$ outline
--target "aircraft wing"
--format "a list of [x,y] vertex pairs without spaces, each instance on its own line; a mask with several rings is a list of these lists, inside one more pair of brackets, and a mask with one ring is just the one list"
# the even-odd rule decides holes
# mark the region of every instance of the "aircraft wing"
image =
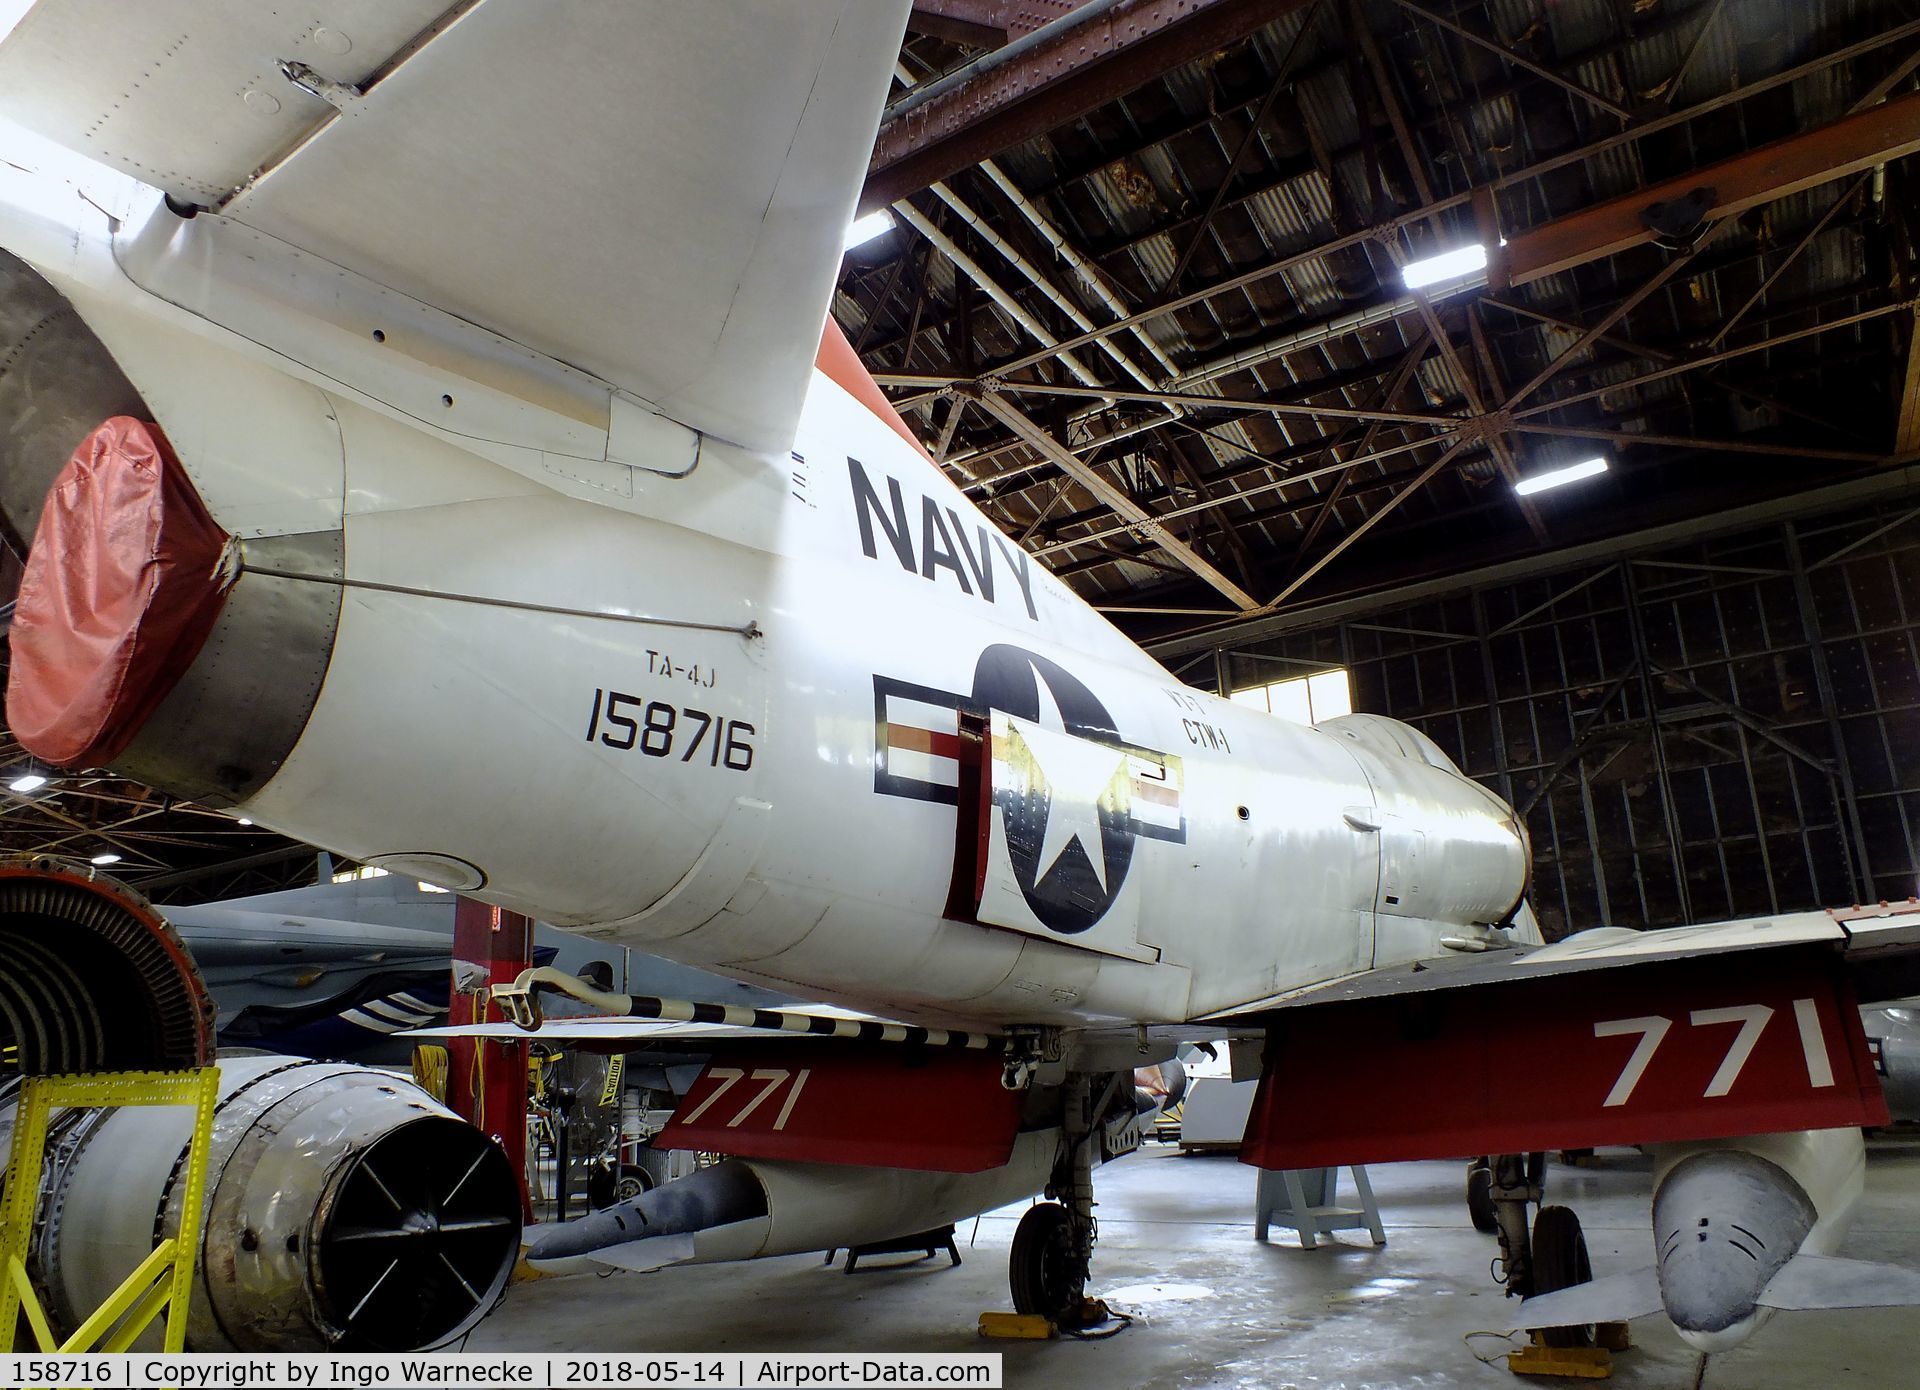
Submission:
[[679,423],[756,450],[783,451],[792,437],[906,17],[909,0],[620,0],[326,0],[293,9],[240,0],[40,0],[0,48],[0,114],[124,172],[598,377]]
[[[1264,1034],[1242,1159],[1265,1168],[1300,1168],[1437,1156],[1649,1143],[1886,1123],[1887,1112],[1856,1001],[1910,994],[1920,962],[1920,902],[1911,902],[1648,932],[1601,928],[1549,946],[1524,946],[1373,970],[1216,1017],[1211,1023]],[[1236,1057],[1236,1075],[1254,1072]]]
[[1866,908],[1806,912],[1650,931],[1598,928],[1550,945],[1516,945],[1379,968],[1308,986],[1210,1015],[1203,1022],[1230,1027],[1258,1022],[1277,1011],[1464,989],[1694,959],[1718,958],[1730,972],[1741,969],[1735,958],[1746,953],[1792,948],[1813,949],[1831,954],[1844,969],[1859,1003],[1898,998],[1909,992],[1920,966],[1920,901]]

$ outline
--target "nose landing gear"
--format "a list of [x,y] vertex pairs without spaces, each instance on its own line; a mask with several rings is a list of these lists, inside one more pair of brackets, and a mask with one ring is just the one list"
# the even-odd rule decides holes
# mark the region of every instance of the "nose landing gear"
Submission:
[[[1499,1277],[1509,1295],[1526,1298],[1555,1292],[1591,1281],[1593,1276],[1586,1242],[1576,1213],[1568,1207],[1544,1204],[1545,1153],[1479,1158],[1469,1170],[1468,1204],[1475,1228],[1497,1234],[1500,1246]],[[1609,1350],[1628,1346],[1624,1323],[1545,1327],[1535,1330],[1535,1344],[1509,1356],[1509,1369],[1541,1374],[1587,1374],[1550,1368],[1569,1364],[1584,1368],[1606,1364]],[[1539,1207],[1529,1232],[1529,1206]]]

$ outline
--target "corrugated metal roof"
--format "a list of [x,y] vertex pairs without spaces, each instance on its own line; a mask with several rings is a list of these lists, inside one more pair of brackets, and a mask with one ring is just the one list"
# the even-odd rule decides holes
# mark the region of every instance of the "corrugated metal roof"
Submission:
[[[1131,307],[1161,299],[1257,103],[1305,23],[1298,76],[1174,289],[1220,281],[1353,232],[1411,198],[1396,137],[1361,59],[1346,57],[1342,18],[1307,7],[1259,30],[1247,46],[1182,64],[1130,98],[997,156],[1001,167],[1089,254]],[[1908,16],[1893,0],[1487,0],[1480,4],[1427,0],[1438,12],[1642,116],[1729,92]],[[1498,179],[1619,131],[1620,122],[1594,102],[1382,0],[1362,0],[1431,183],[1442,193]],[[1628,386],[1655,362],[1622,343],[1685,351],[1746,302],[1841,193],[1838,184],[1795,195],[1754,214],[1702,256],[1701,267],[1650,297],[1603,341],[1574,354],[1536,402],[1607,386],[1588,411],[1626,431],[1716,434],[1767,426],[1766,410],[1691,378]],[[1498,196],[1503,229],[1510,233],[1762,141],[1842,115],[1879,70],[1872,58],[1837,65],[1648,141],[1618,143],[1565,168],[1509,184]],[[1403,293],[1380,246],[1315,257],[1144,325],[1156,345],[1183,367],[1279,339]],[[1420,320],[1297,351],[1193,390],[1210,394],[1258,394],[1368,408]],[[1856,305],[1887,291],[1859,210],[1849,206],[1780,273],[1729,342],[1750,341],[1784,311],[1810,304]],[[1213,415],[1205,437],[1183,436],[1218,489],[1267,484],[1327,461],[1324,449],[1277,467],[1255,457],[1310,448],[1317,439],[1356,437],[1337,420]],[[1662,263],[1651,250],[1557,274],[1499,296],[1578,323],[1595,320]],[[1567,356],[1577,332],[1486,307],[1477,315],[1507,387]],[[982,178],[961,176],[954,186],[1098,323],[1111,316]],[[910,291],[899,287],[882,309],[876,275],[833,305],[850,330],[880,314],[868,351],[897,364]],[[1295,537],[1327,484],[1314,481],[1231,504],[1256,537]],[[1091,593],[1148,590],[1179,582],[1159,570],[1062,550],[1053,554]],[[945,362],[944,323],[956,293],[952,265],[934,256],[914,365],[930,372]],[[1025,525],[1040,513],[1054,486],[1027,450],[996,447],[990,466],[1020,470],[998,504]],[[1402,408],[1462,409],[1468,386],[1448,359],[1430,354]],[[1035,345],[1010,317],[980,297],[974,349],[983,362],[1025,356]],[[1036,537],[1057,540],[1102,523],[1091,499],[1071,488]],[[1463,208],[1405,233],[1422,249],[1472,238],[1472,221]],[[1042,321],[1073,332],[1055,308],[989,252],[980,257]],[[1453,500],[1478,507],[1488,494],[1485,468],[1463,470]],[[1380,494],[1357,486],[1330,535],[1368,514]],[[1440,306],[1465,360],[1468,294]],[[1366,465],[1368,477],[1405,477],[1429,451]],[[1805,371],[1805,353],[1758,355],[1754,372]],[[959,447],[976,451],[993,433],[976,411]],[[1125,386],[1111,360],[1090,348],[1080,359]],[[1157,443],[1128,441],[1131,459],[1171,446],[1177,429]],[[1139,419],[1145,407],[1121,406],[1110,424]],[[1144,368],[1147,356],[1124,337],[1121,345]],[[1389,427],[1382,444],[1419,434]]]

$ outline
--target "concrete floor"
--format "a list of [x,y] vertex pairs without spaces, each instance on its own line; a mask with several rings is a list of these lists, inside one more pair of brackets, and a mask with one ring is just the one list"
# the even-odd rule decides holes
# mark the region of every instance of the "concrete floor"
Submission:
[[[1190,1156],[1151,1146],[1099,1172],[1101,1234],[1092,1289],[1136,1313],[1138,1323],[1103,1343],[984,1343],[973,1330],[980,1310],[1008,1308],[1005,1254],[1022,1207],[1004,1209],[960,1230],[964,1266],[931,1262],[846,1276],[814,1256],[606,1277],[580,1276],[524,1284],[472,1335],[466,1350],[686,1351],[1004,1351],[1008,1387],[1234,1387],[1404,1390],[1579,1382],[1525,1382],[1475,1359],[1464,1334],[1511,1327],[1509,1306],[1487,1276],[1495,1245],[1466,1221],[1460,1163],[1419,1163],[1371,1169],[1390,1243],[1376,1251],[1361,1232],[1345,1232],[1309,1253],[1287,1232],[1263,1247],[1250,1234],[1255,1172],[1228,1157]],[[1780,1315],[1742,1349],[1709,1359],[1703,1390],[1790,1390],[1920,1386],[1920,1310]],[[1649,1162],[1632,1151],[1607,1151],[1593,1168],[1551,1167],[1548,1199],[1574,1206],[1585,1226],[1597,1275],[1649,1262]],[[1868,1196],[1844,1254],[1920,1266],[1920,1142],[1877,1141],[1869,1146]],[[1614,1385],[1682,1390],[1694,1387],[1700,1359],[1656,1316],[1633,1324],[1637,1348],[1616,1356]],[[1483,1356],[1504,1349],[1490,1337],[1473,1342]]]

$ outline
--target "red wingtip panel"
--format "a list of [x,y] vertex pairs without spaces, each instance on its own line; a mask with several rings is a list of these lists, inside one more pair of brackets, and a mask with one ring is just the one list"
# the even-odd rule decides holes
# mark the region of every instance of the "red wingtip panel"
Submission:
[[655,1143],[660,1148],[720,1152],[743,1157],[958,1173],[986,1171],[1004,1165],[1012,1153],[1022,1098],[1001,1086],[1001,1059],[978,1052],[846,1048],[826,1041],[730,1052],[713,1060],[690,1088]]
[[117,416],[96,428],[75,451],[51,488],[31,545],[11,629],[12,662],[6,697],[7,722],[31,755],[57,766],[93,766],[108,762],[125,748],[199,652],[221,608],[225,592],[216,574],[228,537],[212,520],[157,426]]
[[1283,1012],[1270,1033],[1267,1065],[1249,1118],[1241,1159],[1264,1169],[1289,1169],[1481,1154],[1709,1139],[1807,1129],[1885,1124],[1888,1114],[1850,990],[1824,955],[1777,949],[1740,958],[1675,962]]
[[829,315],[824,328],[815,365],[833,381],[851,394],[905,440],[923,457],[933,463],[932,457],[876,383],[833,318]]

